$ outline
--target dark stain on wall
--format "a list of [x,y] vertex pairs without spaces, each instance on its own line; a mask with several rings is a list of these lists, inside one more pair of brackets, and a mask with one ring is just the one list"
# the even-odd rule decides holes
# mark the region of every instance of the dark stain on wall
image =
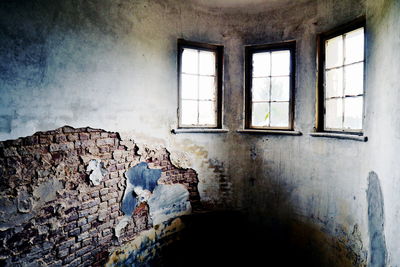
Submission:
[[368,223],[370,243],[370,252],[371,254],[369,263],[371,267],[377,267],[386,266],[386,262],[387,254],[384,231],[384,202],[381,188],[380,183],[378,176],[375,172],[371,171],[368,177],[368,188],[367,192],[368,210]]

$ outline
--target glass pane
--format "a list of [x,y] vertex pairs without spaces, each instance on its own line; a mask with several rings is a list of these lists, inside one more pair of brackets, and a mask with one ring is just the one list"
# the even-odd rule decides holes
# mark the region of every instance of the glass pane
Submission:
[[184,48],[182,54],[182,72],[187,73],[198,74],[198,50]]
[[325,73],[326,77],[325,78],[325,85],[326,87],[325,92],[325,96],[326,98],[335,97],[339,97],[343,96],[343,68],[341,68],[337,69],[327,70]]
[[182,125],[196,125],[197,123],[197,101],[186,100],[182,100],[181,115],[181,121]]
[[182,83],[181,90],[181,98],[184,99],[198,99],[198,92],[197,88],[198,84],[198,76],[193,75],[181,74]]
[[326,62],[326,68],[330,68],[340,66],[343,64],[343,39],[341,34],[340,36],[327,40],[325,44]]
[[254,53],[253,56],[253,67],[252,65],[253,71],[253,77],[263,77],[270,76],[270,53],[268,52],[264,52],[262,53]]
[[281,103],[271,103],[271,107],[270,124],[271,127],[288,127],[289,125],[289,102],[285,102]]
[[216,89],[215,84],[215,77],[200,76],[199,79],[199,99],[208,100],[214,100],[215,98],[215,93]]
[[289,86],[290,82],[289,77],[275,77],[271,78],[271,101],[289,101],[289,93],[290,91]]
[[350,32],[345,35],[345,64],[347,64],[364,60],[364,28],[361,28]]
[[291,51],[287,50],[285,51],[281,51],[271,52],[271,62],[272,60],[271,67],[272,65],[271,74],[273,76],[289,75],[290,73],[290,52]]
[[216,64],[215,63],[215,52],[204,51],[200,51],[200,55],[199,53],[200,59],[200,72],[198,72],[202,75],[215,75]]
[[344,128],[353,129],[362,129],[362,125],[363,105],[363,98],[362,96],[360,97],[352,97],[346,98],[344,99],[345,107],[344,124]]
[[270,78],[253,78],[252,83],[252,100],[255,101],[269,101],[269,82]]
[[358,63],[348,66],[346,66],[344,71],[345,73],[345,94],[348,95],[356,95],[363,94],[363,72],[364,64],[362,63]]
[[343,101],[340,97],[340,99],[330,99],[325,101],[325,107],[326,111],[325,118],[325,128],[332,129],[341,129],[342,127],[342,117],[343,107],[342,109],[343,103],[342,105]]
[[252,108],[252,120],[251,122],[252,126],[263,127],[268,127],[269,123],[270,114],[269,111],[269,103],[253,103]]
[[215,105],[214,101],[200,101],[199,104],[199,124],[204,125],[215,125],[216,123],[215,119],[216,117],[215,109]]

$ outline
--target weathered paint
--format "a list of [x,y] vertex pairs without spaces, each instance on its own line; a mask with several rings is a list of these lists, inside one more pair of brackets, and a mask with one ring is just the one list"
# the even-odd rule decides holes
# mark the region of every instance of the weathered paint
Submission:
[[167,244],[162,240],[172,235],[179,233],[185,227],[180,218],[175,218],[175,219],[162,223],[156,227],[142,232],[133,240],[111,252],[109,259],[106,265],[107,267],[116,266],[146,266],[147,262],[152,260],[156,255],[157,251]]
[[189,192],[183,185],[177,184],[175,185],[158,185],[153,192],[152,196],[149,198],[148,203],[150,210],[150,216],[153,221],[153,225],[157,225],[172,218],[182,215],[191,213],[191,205],[189,201]]
[[125,174],[127,184],[121,204],[121,209],[125,216],[120,221],[116,227],[115,232],[116,237],[119,237],[121,230],[127,226],[131,221],[131,217],[138,204],[146,201],[150,209],[150,215],[153,225],[156,225],[175,217],[191,213],[191,205],[189,199],[189,192],[185,186],[178,184],[158,184],[161,177],[161,169],[150,169],[147,162],[141,162],[128,170]]
[[127,186],[125,190],[123,200],[121,205],[121,209],[125,215],[131,216],[137,204],[137,198],[138,196],[140,201],[147,199],[140,199],[141,195],[148,195],[144,192],[149,191],[147,192],[152,193],[157,184],[158,179],[161,177],[161,169],[149,169],[147,163],[141,162],[127,171],[125,175],[127,180]]

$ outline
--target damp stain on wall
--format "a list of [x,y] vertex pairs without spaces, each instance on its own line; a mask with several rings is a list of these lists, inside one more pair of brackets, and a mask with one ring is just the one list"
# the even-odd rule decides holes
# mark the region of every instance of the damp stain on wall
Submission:
[[375,267],[382,266],[386,266],[387,251],[386,246],[384,230],[384,205],[382,192],[378,175],[374,172],[372,170],[369,174],[368,179],[367,199],[368,205],[368,224],[370,244],[370,266]]

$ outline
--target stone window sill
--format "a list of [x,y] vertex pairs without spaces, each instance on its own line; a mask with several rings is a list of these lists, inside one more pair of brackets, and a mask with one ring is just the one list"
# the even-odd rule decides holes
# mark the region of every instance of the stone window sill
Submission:
[[237,130],[238,133],[250,134],[254,134],[273,135],[291,135],[298,136],[303,134],[299,131],[293,130],[270,130],[260,129],[262,130],[256,129],[240,129],[242,130]]
[[320,132],[314,132],[309,134],[311,135],[309,136],[316,137],[334,138],[338,139],[353,140],[363,142],[364,142],[368,141],[368,137],[363,135],[359,135],[344,133],[338,133]]
[[180,128],[178,129],[173,129],[172,128],[171,133],[175,134],[188,133],[225,133],[229,132],[229,129],[221,129],[209,128],[211,129],[203,128]]

